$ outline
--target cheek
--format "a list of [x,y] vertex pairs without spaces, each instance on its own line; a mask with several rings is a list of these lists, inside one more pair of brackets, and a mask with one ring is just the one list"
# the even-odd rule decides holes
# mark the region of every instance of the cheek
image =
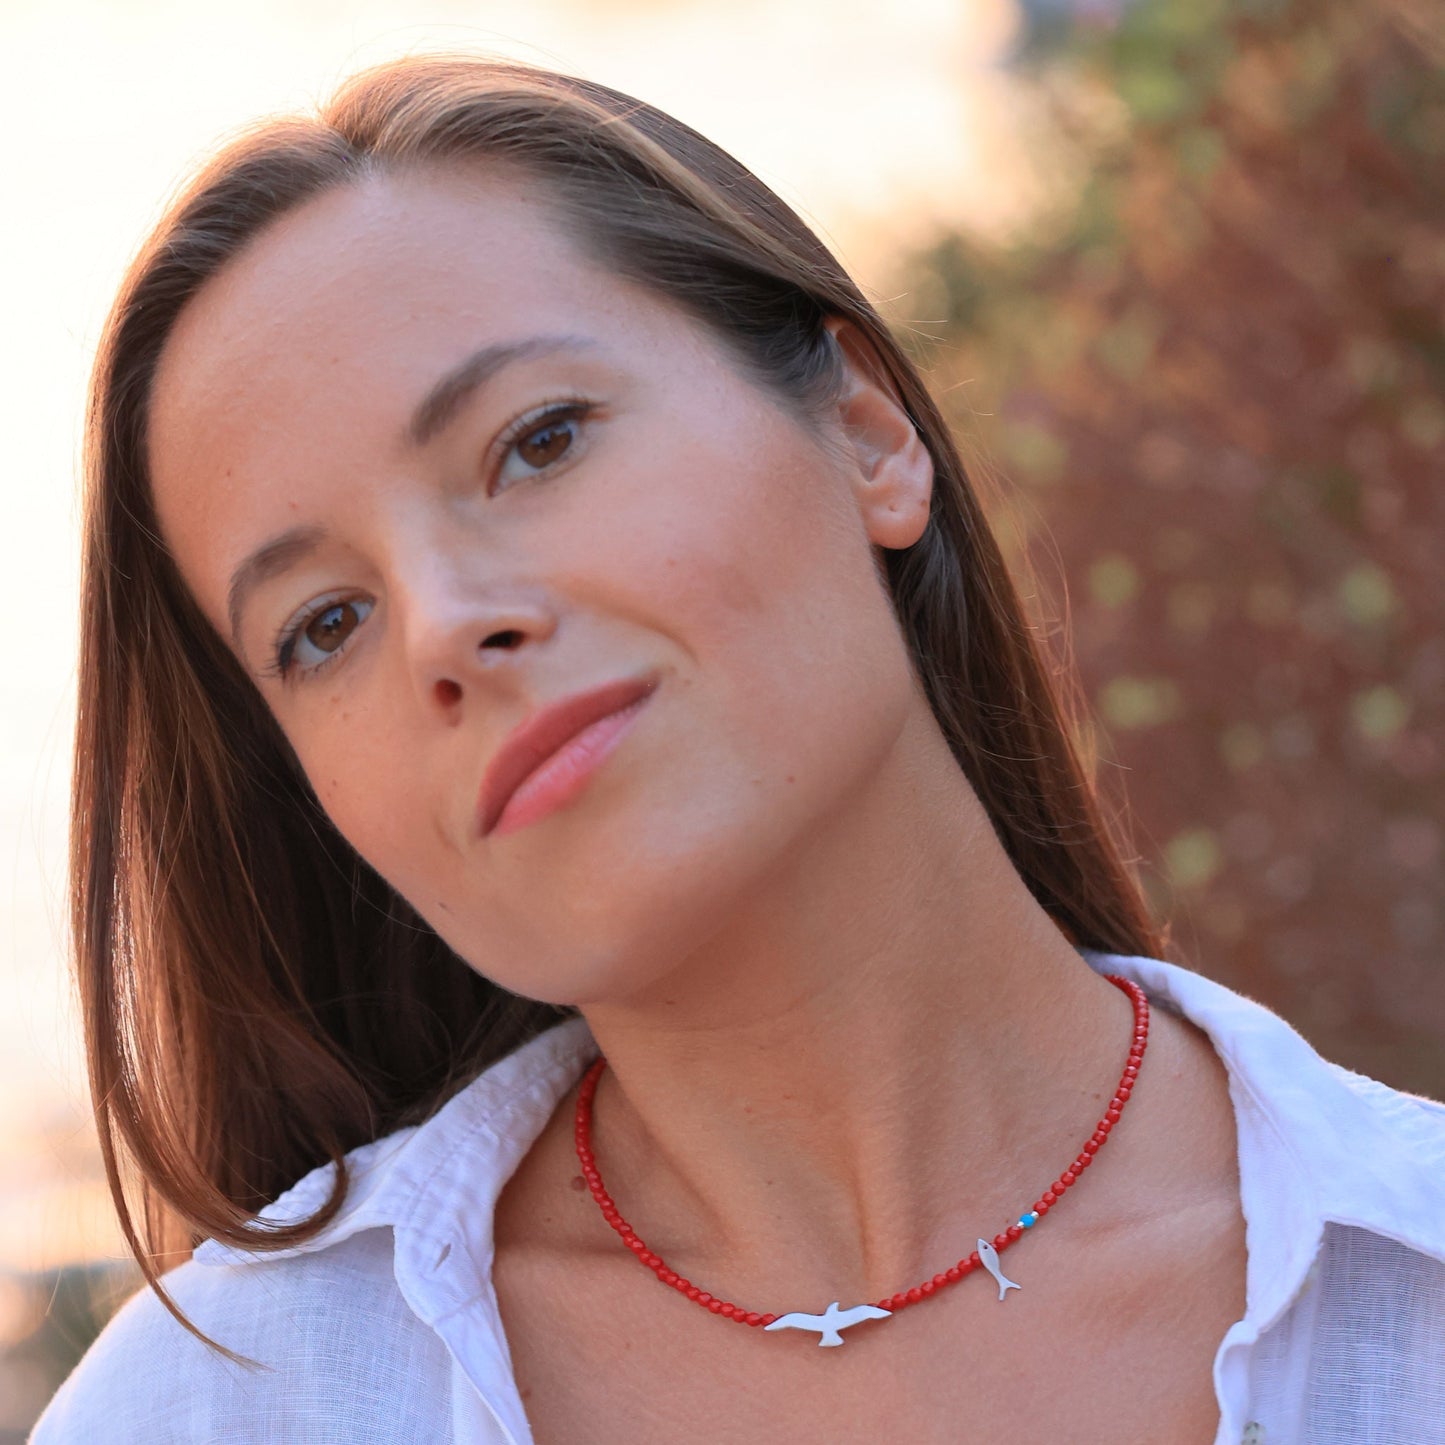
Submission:
[[752,428],[732,427],[728,444],[687,447],[685,467],[636,483],[635,503],[621,509],[605,576],[627,592],[615,594],[602,605],[630,614],[644,633],[661,633],[679,653],[677,736],[669,736],[667,777],[654,789],[648,811],[677,851],[787,846],[877,768],[881,753],[893,744],[910,703],[911,678],[906,651],[846,477],[809,442]]
[[817,752],[820,742],[850,733],[850,714],[867,705],[885,683],[889,658],[900,642],[847,486],[812,450],[777,454],[773,466],[744,475],[727,507],[710,509],[707,524],[690,534],[690,554],[679,569],[679,607],[688,609],[695,637],[714,654],[697,659],[706,671],[712,666],[746,715],[761,721],[772,739],[786,738],[801,762]]
[[685,462],[665,475],[636,480],[628,495],[624,524],[609,541],[608,576],[631,586],[649,624],[669,633],[698,666],[707,682],[750,691],[807,690],[818,671],[847,664],[849,632],[856,634],[887,600],[879,591],[869,549],[845,483],[811,445],[774,419],[770,435],[765,425],[733,426],[725,439],[697,441],[683,451]]
[[374,706],[366,708],[364,719],[342,695],[328,696],[317,710],[327,720],[324,728],[291,737],[292,747],[325,813],[339,832],[368,863],[403,893],[408,893],[407,860],[418,858],[416,830],[411,823],[419,793],[416,779],[400,760],[416,753],[416,738],[406,739],[394,720],[379,716]]

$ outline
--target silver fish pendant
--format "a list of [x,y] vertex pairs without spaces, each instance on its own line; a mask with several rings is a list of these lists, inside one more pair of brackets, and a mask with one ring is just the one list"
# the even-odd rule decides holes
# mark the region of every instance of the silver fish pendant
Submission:
[[764,1327],[768,1331],[784,1329],[801,1329],[814,1330],[820,1333],[819,1346],[824,1347],[840,1346],[844,1343],[840,1331],[867,1320],[889,1318],[891,1312],[869,1305],[855,1306],[846,1311],[840,1311],[838,1302],[834,1300],[823,1315],[794,1312],[783,1315]]
[[999,1286],[999,1301],[1003,1300],[1009,1289],[1021,1289],[1021,1286],[1005,1277],[1001,1270],[998,1252],[993,1244],[983,1239],[977,1239],[977,1250],[981,1263]]

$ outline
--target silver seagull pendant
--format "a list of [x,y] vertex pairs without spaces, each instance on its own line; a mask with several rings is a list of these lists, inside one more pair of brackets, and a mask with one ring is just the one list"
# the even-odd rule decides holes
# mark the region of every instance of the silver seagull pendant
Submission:
[[991,1243],[982,1239],[977,1239],[977,1250],[981,1263],[999,1286],[999,1301],[1003,1300],[1009,1289],[1021,1289],[1020,1285],[1006,1278],[1002,1273],[997,1248]]
[[824,1347],[840,1346],[844,1343],[840,1331],[867,1320],[889,1318],[891,1312],[869,1305],[855,1306],[846,1311],[840,1311],[838,1301],[833,1301],[823,1315],[794,1312],[783,1315],[764,1327],[768,1331],[784,1329],[806,1329],[820,1332],[819,1346]]

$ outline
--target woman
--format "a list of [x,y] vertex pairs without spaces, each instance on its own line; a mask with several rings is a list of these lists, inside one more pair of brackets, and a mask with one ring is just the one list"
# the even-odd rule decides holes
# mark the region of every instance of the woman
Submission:
[[[1330,1069],[1273,1015],[1171,965],[1070,742],[1069,717],[936,408],[882,322],[813,235],[740,165],[667,116],[597,85],[487,61],[430,59],[387,66],[351,81],[317,118],[268,123],[219,155],[162,220],[117,301],[94,379],[75,824],[76,931],[99,1125],[122,1221],[153,1286],[125,1307],[50,1407],[36,1440],[662,1441],[1359,1439],[1366,1418],[1430,1439],[1445,1275],[1441,1112]],[[1387,1342],[1360,1339],[1377,1310],[1392,1319]]]

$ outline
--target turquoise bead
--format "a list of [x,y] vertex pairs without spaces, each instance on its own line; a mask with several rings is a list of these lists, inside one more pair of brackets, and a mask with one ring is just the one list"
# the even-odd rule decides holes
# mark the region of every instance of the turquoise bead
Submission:
[[1037,1215],[1032,1212],[1022,1215],[1018,1222],[1020,1226],[1026,1229],[1032,1227],[1037,1221]]

